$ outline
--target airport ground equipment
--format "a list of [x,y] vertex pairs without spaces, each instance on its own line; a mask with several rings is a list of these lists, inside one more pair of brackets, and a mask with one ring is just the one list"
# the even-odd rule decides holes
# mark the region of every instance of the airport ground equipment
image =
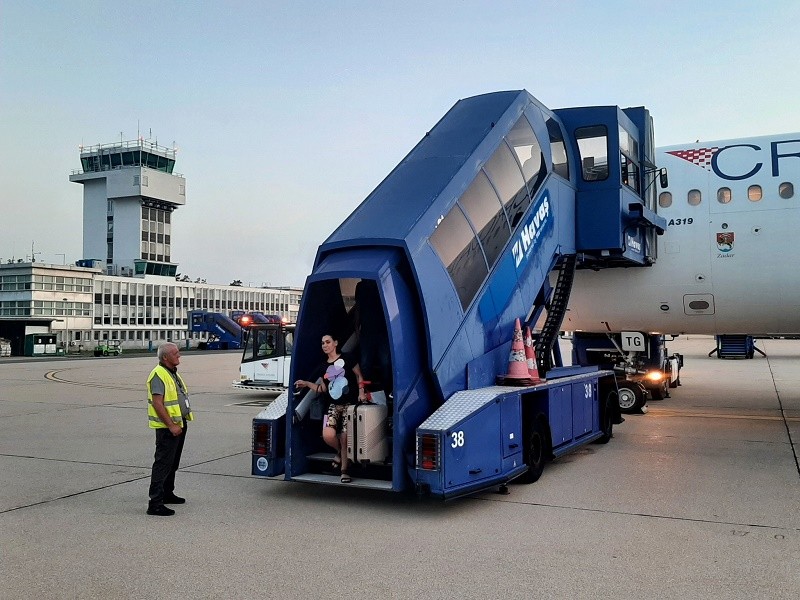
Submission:
[[207,342],[202,342],[197,346],[201,349],[218,350],[241,349],[243,340],[243,329],[238,323],[223,313],[204,311],[191,311],[189,317],[189,331],[196,333],[209,333],[209,338]]
[[572,337],[572,364],[595,365],[601,368],[613,370],[616,374],[619,391],[620,410],[625,413],[640,412],[646,403],[648,396],[654,400],[659,400],[669,397],[669,389],[680,385],[680,370],[683,365],[683,356],[677,353],[668,355],[666,335],[658,334],[649,334],[641,332],[601,333],[573,332]]
[[97,344],[94,349],[93,353],[95,357],[112,355],[117,356],[122,353],[121,340],[106,340]]
[[[322,360],[320,338],[329,333],[356,356],[366,379],[387,397],[388,458],[351,468],[352,486],[399,491],[415,490],[445,499],[504,484],[517,477],[536,480],[547,460],[591,441],[607,441],[620,417],[614,373],[594,366],[563,368],[556,343],[576,268],[648,268],[656,259],[655,240],[666,222],[655,213],[655,173],[652,123],[647,109],[610,106],[549,110],[524,90],[492,93],[460,100],[318,249],[312,273],[306,280],[295,339],[290,380],[310,377]],[[252,474],[339,485],[339,477],[330,472],[332,454],[320,437],[324,408],[310,392],[296,396],[287,390],[253,420]],[[523,352],[512,345],[517,318],[534,331],[538,365],[530,367],[546,380],[535,385],[499,386],[494,383]]]
[[749,335],[728,335],[719,335],[715,336],[716,342],[716,348],[707,354],[711,356],[716,352],[718,359],[737,358],[752,359],[756,351],[763,356],[767,355],[755,345],[754,337]]
[[240,365],[240,380],[233,383],[233,388],[266,391],[284,391],[289,385],[289,380],[292,348],[295,328],[294,324],[285,324],[279,316],[266,316],[261,313],[249,313],[240,317],[239,322],[244,324],[250,314],[254,315],[250,324],[244,326],[244,348]]

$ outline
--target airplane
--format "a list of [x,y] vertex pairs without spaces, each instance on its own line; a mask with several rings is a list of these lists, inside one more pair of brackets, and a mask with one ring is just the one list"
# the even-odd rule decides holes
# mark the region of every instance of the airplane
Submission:
[[665,334],[709,334],[717,336],[717,356],[752,358],[757,350],[752,337],[789,335],[800,332],[800,269],[782,257],[800,225],[795,186],[800,180],[800,132],[670,146],[656,149],[656,164],[666,171],[656,210],[666,221],[665,231],[652,246],[654,263],[647,269],[582,269],[577,271],[563,328],[572,332],[573,363],[613,365],[626,372],[628,381],[620,386],[620,403],[624,412],[638,412],[646,405],[648,391],[653,399],[668,397],[668,388],[680,385],[681,355],[667,355]]
[[656,164],[667,169],[669,185],[659,192],[657,213],[668,221],[665,233],[658,238],[655,263],[648,269],[578,270],[563,329],[591,332],[623,331],[627,330],[681,334],[713,334],[783,335],[800,333],[800,269],[791,256],[791,241],[800,231],[800,207],[794,186],[800,185],[800,133],[774,135],[656,148]]

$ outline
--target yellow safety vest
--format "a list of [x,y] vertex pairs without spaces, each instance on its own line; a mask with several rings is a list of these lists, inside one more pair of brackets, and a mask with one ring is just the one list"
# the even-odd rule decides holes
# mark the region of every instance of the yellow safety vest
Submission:
[[[148,399],[148,413],[149,427],[156,429],[167,427],[157,414],[153,405],[152,393],[150,383],[154,377],[158,377],[162,380],[165,389],[164,398],[164,404],[168,414],[174,423],[183,427],[183,419],[181,413],[180,402],[176,384],[170,372],[164,366],[158,365],[151,371],[147,381]],[[180,375],[176,374],[188,396],[188,389]],[[193,415],[190,409],[186,419],[189,421],[193,420]]]

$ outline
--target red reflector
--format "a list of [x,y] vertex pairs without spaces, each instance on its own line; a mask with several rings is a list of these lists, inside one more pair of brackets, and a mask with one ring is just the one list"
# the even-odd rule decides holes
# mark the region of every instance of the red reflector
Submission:
[[417,448],[418,450],[417,463],[419,467],[424,470],[437,470],[439,467],[439,437],[434,434],[420,434],[417,439]]
[[252,453],[258,455],[265,455],[269,454],[270,446],[270,427],[268,423],[254,423],[253,428],[253,436]]

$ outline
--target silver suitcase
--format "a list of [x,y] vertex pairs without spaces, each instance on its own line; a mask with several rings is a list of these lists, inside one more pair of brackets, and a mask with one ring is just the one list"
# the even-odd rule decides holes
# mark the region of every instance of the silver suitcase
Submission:
[[347,430],[347,454],[349,459],[357,463],[385,462],[389,455],[388,432],[388,410],[386,405],[372,404],[359,404],[348,406],[346,414]]

